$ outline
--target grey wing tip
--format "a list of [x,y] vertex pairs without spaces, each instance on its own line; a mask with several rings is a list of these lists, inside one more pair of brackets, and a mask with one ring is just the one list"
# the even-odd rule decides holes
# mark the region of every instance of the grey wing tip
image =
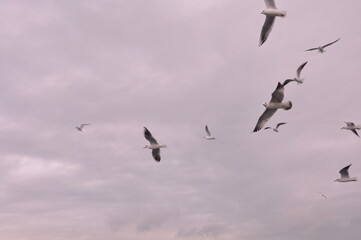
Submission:
[[260,128],[256,126],[253,131],[253,132],[257,132],[262,128]]

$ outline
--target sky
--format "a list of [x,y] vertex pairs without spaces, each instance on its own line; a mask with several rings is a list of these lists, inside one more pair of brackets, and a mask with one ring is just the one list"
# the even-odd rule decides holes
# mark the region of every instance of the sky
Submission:
[[[261,12],[265,7],[264,1],[258,0],[79,0],[75,1],[65,0],[1,0],[0,7],[0,235],[3,240],[171,240],[284,240],[355,239],[361,235],[361,190],[359,182],[342,183],[334,182],[340,169],[352,163],[349,175],[361,177],[361,140],[350,131],[340,129],[349,121],[361,124],[360,104],[361,32],[357,19],[361,3],[355,0],[276,1],[278,9],[287,11],[286,18],[277,18],[268,40],[259,48],[259,36],[265,17]],[[302,73],[304,84],[291,83],[286,86],[285,100],[292,100],[293,107],[290,111],[279,110],[266,125],[274,127],[278,122],[287,122],[278,133],[271,130],[252,131],[264,109],[263,102],[269,101],[277,83],[295,77],[297,67],[305,61],[309,61]],[[143,134],[143,127],[147,127],[159,142],[169,147],[160,150],[162,159],[159,163],[152,158],[151,150],[142,148],[148,143]],[[339,38],[339,42],[327,48],[323,54],[303,50],[326,44]],[[204,140],[206,123],[217,140],[211,141]],[[82,134],[73,127],[82,123],[91,123]],[[326,201],[319,192],[328,196]]]

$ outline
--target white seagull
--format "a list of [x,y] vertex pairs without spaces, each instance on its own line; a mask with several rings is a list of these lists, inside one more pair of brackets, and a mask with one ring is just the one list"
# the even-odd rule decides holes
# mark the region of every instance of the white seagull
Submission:
[[361,129],[361,125],[356,125],[352,122],[345,122],[347,125],[341,128],[342,129],[351,130],[356,136],[361,137],[357,134],[359,133],[355,130],[359,130]]
[[341,38],[338,39],[332,42],[325,45],[314,48],[311,48],[304,51],[310,51],[317,50],[321,53],[323,53],[326,51],[323,49],[339,41]]
[[260,117],[257,123],[253,132],[256,132],[263,128],[264,124],[270,119],[279,108],[283,108],[284,110],[288,110],[292,108],[292,101],[282,102],[284,98],[284,85],[282,85],[279,81],[276,90],[272,93],[272,97],[269,103],[265,102],[263,105],[267,108],[264,112]]
[[282,123],[278,123],[276,126],[276,127],[277,128],[267,127],[263,130],[272,129],[276,132],[280,132],[278,130],[279,126],[286,124],[286,122],[280,122]]
[[341,178],[334,180],[334,182],[345,182],[358,181],[357,177],[352,177],[350,178],[348,170],[349,168],[352,164],[349,165],[341,169],[339,172],[341,174]]
[[215,137],[211,136],[210,132],[207,125],[205,126],[206,136],[203,137],[207,140],[212,140],[217,139]]
[[144,136],[150,143],[150,145],[146,145],[144,148],[152,149],[152,155],[155,160],[155,161],[159,162],[161,159],[160,152],[160,148],[166,148],[167,146],[162,144],[158,144],[156,140],[152,135],[149,130],[145,127],[144,128]]
[[82,124],[79,126],[75,126],[74,128],[81,132],[84,132],[83,129],[85,126],[90,125],[90,123],[84,123],[86,124]]
[[261,32],[259,46],[261,46],[267,39],[271,31],[274,24],[275,18],[276,16],[281,17],[285,17],[286,15],[286,11],[281,11],[277,9],[275,4],[274,0],[265,0],[266,8],[266,10],[264,10],[260,13],[266,15],[266,18]]
[[303,68],[304,68],[307,63],[307,60],[306,62],[300,65],[297,69],[297,75],[296,77],[292,79],[288,79],[283,82],[283,84],[284,86],[290,82],[292,81],[296,81],[299,85],[300,84],[304,82],[304,78],[303,80],[300,75],[301,75],[301,72]]

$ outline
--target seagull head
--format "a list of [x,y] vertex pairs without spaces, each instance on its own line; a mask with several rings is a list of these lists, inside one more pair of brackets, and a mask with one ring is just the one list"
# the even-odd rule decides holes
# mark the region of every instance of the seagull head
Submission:
[[264,10],[259,14],[265,14],[265,10]]
[[148,148],[148,145],[145,145],[143,148],[143,149]]
[[269,103],[268,102],[264,102],[263,104],[267,109],[269,107]]

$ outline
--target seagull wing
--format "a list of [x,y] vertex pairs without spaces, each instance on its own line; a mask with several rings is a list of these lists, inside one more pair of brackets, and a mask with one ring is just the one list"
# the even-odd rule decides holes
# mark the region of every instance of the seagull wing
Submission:
[[150,132],[145,126],[144,128],[144,136],[150,143],[151,144],[158,144],[157,142]]
[[264,128],[264,130],[271,129],[273,129],[271,127],[268,127]]
[[271,8],[276,9],[276,6],[274,0],[265,0],[265,4],[267,8]]
[[341,178],[349,178],[348,168],[349,170],[349,168],[352,164],[349,165],[340,170],[339,173],[341,174]]
[[261,32],[259,46],[261,46],[267,39],[272,29],[274,24],[275,18],[274,16],[266,16],[266,18],[263,26]]
[[281,122],[280,124],[279,122],[276,126],[276,128],[277,130],[279,126],[286,124],[286,122]]
[[274,114],[277,110],[278,109],[266,109],[260,117],[253,131],[254,132],[256,132],[262,129],[265,124]]
[[340,38],[336,40],[321,47],[323,48],[327,47],[339,41],[340,39]]
[[352,122],[344,122],[348,125],[346,126],[354,126],[356,125]]
[[206,124],[205,129],[207,136],[211,136],[210,132],[207,125]]
[[299,66],[297,70],[297,77],[300,78],[300,75],[302,70],[305,66],[307,64],[307,60],[306,62]]
[[351,129],[352,132],[359,137],[360,137],[356,130],[355,129]]
[[84,126],[89,125],[90,125],[90,123],[84,123],[86,124],[81,124],[79,127],[81,130]]
[[297,81],[293,79],[286,79],[283,83],[282,85],[284,86],[293,81]]
[[155,160],[155,161],[160,162],[161,158],[160,153],[160,149],[159,148],[157,149],[153,149],[152,151],[152,155]]
[[283,101],[284,97],[284,87],[279,81],[278,84],[276,88],[272,94],[271,102],[280,103]]
[[320,48],[311,48],[304,51],[309,51],[318,50]]

